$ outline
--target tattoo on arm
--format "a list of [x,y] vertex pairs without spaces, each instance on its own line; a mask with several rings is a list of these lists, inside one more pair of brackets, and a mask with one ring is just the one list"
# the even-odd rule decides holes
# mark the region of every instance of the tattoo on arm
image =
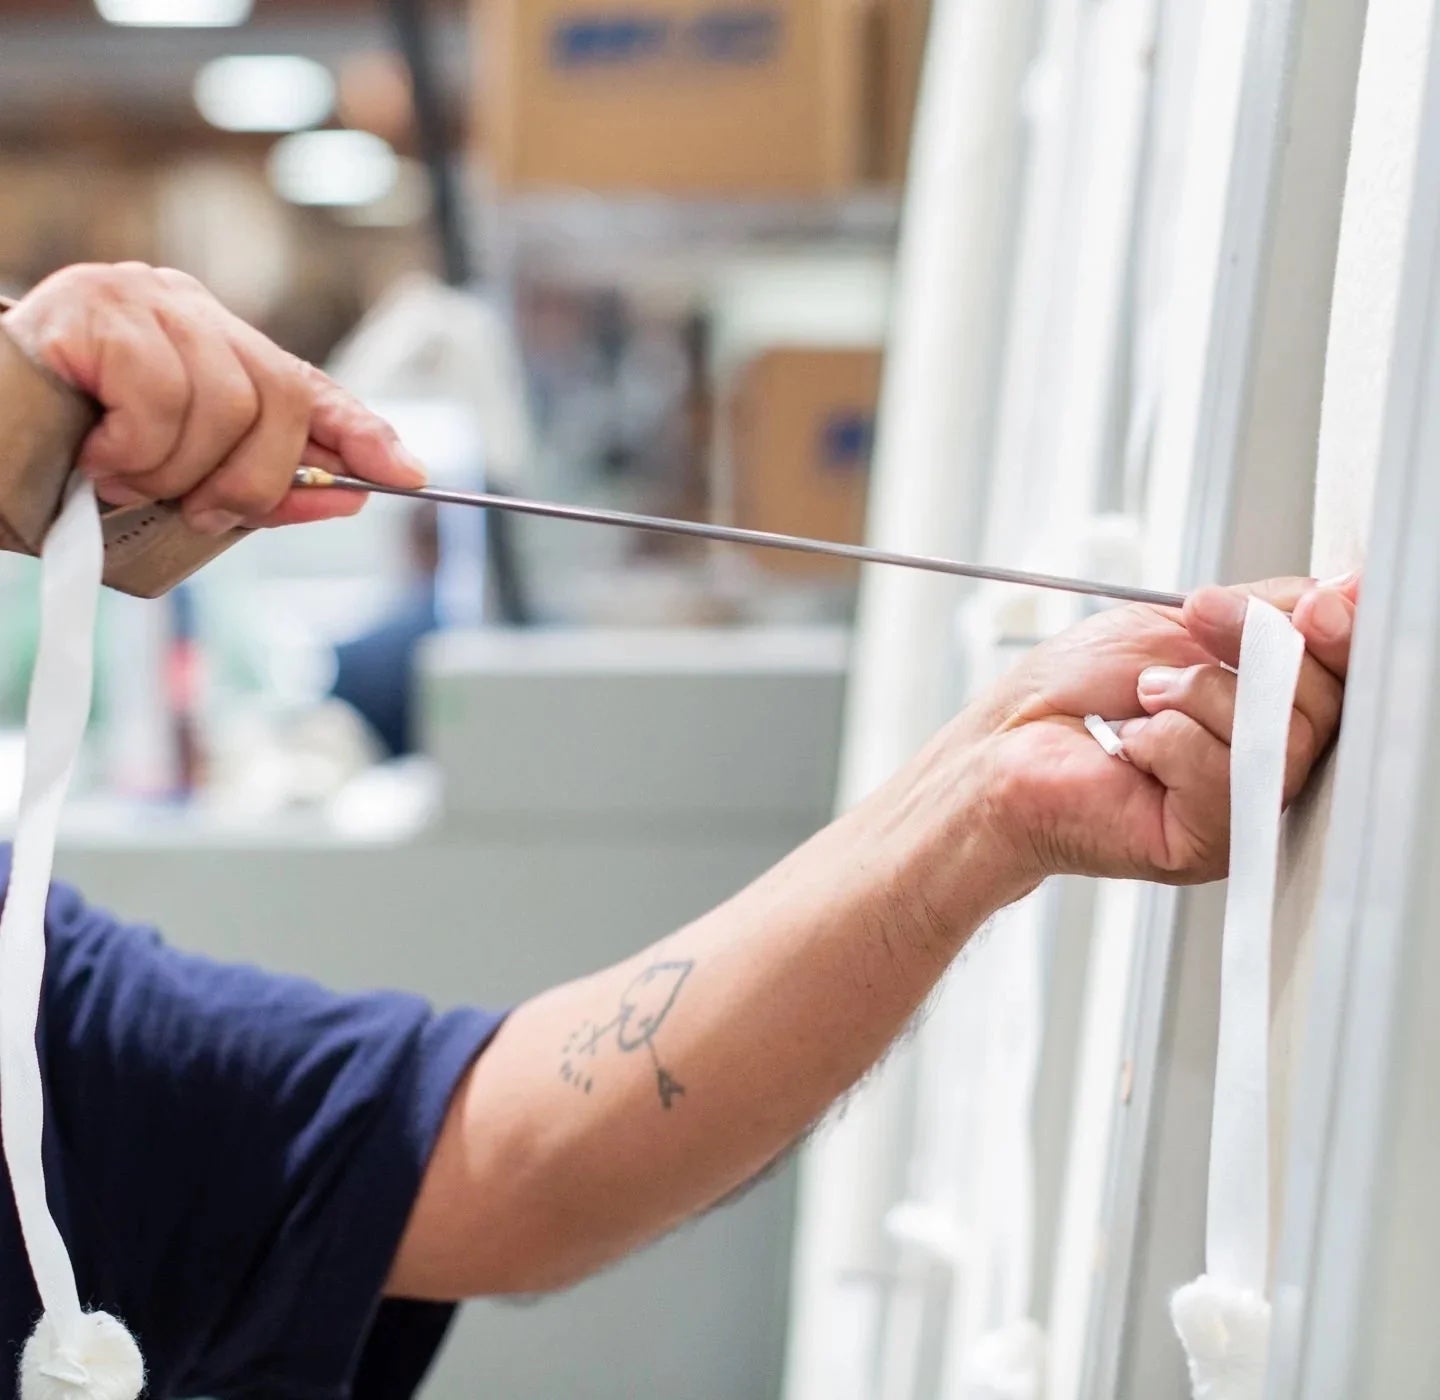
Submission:
[[602,1050],[614,1049],[622,1054],[647,1053],[654,1069],[662,1109],[671,1110],[675,1100],[687,1091],[663,1066],[654,1039],[668,1016],[694,966],[693,959],[655,962],[635,977],[622,994],[615,1016],[603,1023],[587,1020],[571,1033],[563,1045],[559,1078],[579,1091],[589,1095],[594,1085],[593,1072]]

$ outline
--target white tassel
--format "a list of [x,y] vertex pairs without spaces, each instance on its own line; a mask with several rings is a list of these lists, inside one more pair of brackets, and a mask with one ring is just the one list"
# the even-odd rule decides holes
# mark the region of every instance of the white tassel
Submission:
[[106,1312],[83,1313],[75,1335],[64,1340],[48,1314],[42,1317],[23,1348],[20,1365],[20,1400],[137,1400],[145,1384],[145,1367],[139,1347],[125,1325]]
[[1177,1290],[1171,1300],[1171,1317],[1186,1353],[1194,1400],[1262,1400],[1265,1382],[1271,1311],[1269,1302],[1254,1291],[1227,1284],[1206,1274]]
[[962,1369],[962,1393],[966,1400],[1040,1400],[1043,1391],[1046,1350],[1046,1335],[1034,1320],[1027,1318],[980,1336],[969,1348]]

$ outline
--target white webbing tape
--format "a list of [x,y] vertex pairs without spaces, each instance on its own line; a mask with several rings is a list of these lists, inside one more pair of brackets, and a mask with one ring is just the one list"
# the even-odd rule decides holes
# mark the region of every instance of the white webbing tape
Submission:
[[76,476],[43,546],[40,639],[27,707],[25,763],[9,885],[0,919],[0,1132],[23,1236],[44,1313],[21,1358],[22,1400],[130,1400],[141,1392],[145,1372],[137,1345],[118,1321],[104,1314],[82,1311],[71,1261],[48,1204],[42,1154],[44,1103],[36,1034],[46,954],[44,924],[60,811],[84,734],[91,702],[95,621],[104,556],[98,509],[91,484]]
[[1176,1291],[1171,1314],[1187,1355],[1194,1400],[1260,1400],[1264,1383],[1270,1312],[1266,1297],[1269,1243],[1269,1033],[1271,944],[1284,781],[1290,722],[1305,644],[1284,613],[1254,598],[1248,605],[1242,640],[1231,751],[1231,822],[1230,867],[1221,959],[1219,1028],[1212,1114],[1206,1230],[1206,1274]]

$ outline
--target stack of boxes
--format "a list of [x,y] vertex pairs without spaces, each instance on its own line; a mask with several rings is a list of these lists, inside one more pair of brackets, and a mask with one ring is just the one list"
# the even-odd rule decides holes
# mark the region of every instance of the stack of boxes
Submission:
[[[880,348],[794,345],[773,347],[758,354],[739,372],[727,398],[735,522],[745,527],[854,543],[863,541],[869,466],[882,365]],[[858,567],[844,560],[772,550],[754,550],[754,563],[771,573],[826,582],[853,579]]]
[[[903,180],[929,16],[929,0],[478,0],[480,60],[477,125],[479,156],[503,194],[563,191],[723,200],[835,199],[862,189],[896,188]],[[720,398],[729,489],[725,517],[748,527],[857,542],[863,538],[868,467],[881,372],[880,346],[819,344],[802,334],[774,341],[721,381]],[[854,566],[810,556],[755,551],[756,564],[787,577],[829,583],[854,578]]]
[[865,185],[898,183],[903,173],[929,7],[924,0],[480,0],[480,68],[478,130],[482,157],[504,190],[560,188],[718,197],[832,197]]

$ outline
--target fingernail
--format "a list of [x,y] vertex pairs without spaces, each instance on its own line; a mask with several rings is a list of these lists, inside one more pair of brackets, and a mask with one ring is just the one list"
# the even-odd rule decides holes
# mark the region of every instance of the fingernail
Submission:
[[243,520],[241,516],[225,510],[216,509],[198,512],[188,519],[191,527],[201,533],[218,536],[240,526]]
[[1193,597],[1192,608],[1202,621],[1216,628],[1239,628],[1243,625],[1248,604],[1244,596],[1224,589],[1212,588],[1199,591]]
[[1163,698],[1173,691],[1181,675],[1180,670],[1169,667],[1158,666],[1148,668],[1139,675],[1137,686],[1137,690],[1140,697],[1154,700]]
[[1122,741],[1135,738],[1150,722],[1150,717],[1140,717],[1128,720],[1120,725],[1118,731]]
[[118,507],[129,507],[147,502],[150,498],[113,478],[104,478],[94,481],[95,492],[99,499],[106,504]]
[[1353,569],[1348,572],[1331,579],[1320,581],[1317,585],[1320,589],[1341,590],[1351,585],[1358,579],[1360,570]]
[[1311,608],[1311,628],[1320,639],[1333,642],[1343,640],[1350,627],[1349,612],[1340,596],[1335,591],[1319,591]]
[[416,456],[407,449],[401,448],[401,465],[409,470],[414,478],[414,484],[418,486],[426,484],[428,480],[428,474],[424,466]]

